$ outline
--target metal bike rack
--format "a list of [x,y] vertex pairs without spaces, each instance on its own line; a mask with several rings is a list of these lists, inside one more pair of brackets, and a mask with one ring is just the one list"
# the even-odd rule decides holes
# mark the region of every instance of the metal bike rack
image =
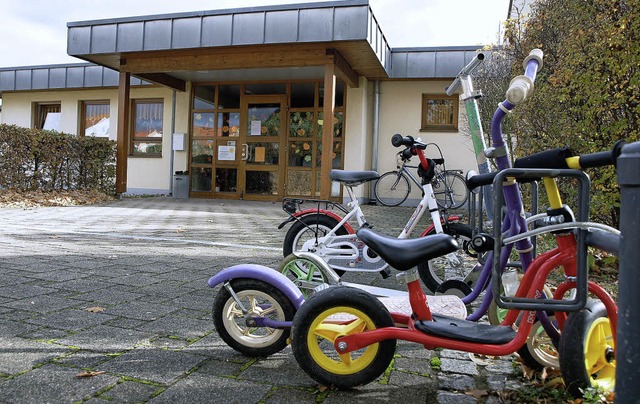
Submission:
[[[499,307],[511,309],[528,310],[577,311],[586,305],[588,288],[587,235],[586,225],[589,218],[590,185],[589,177],[582,170],[556,169],[512,169],[501,170],[494,179],[494,248],[492,274],[492,289],[496,302]],[[518,235],[508,238],[502,234],[500,208],[504,204],[503,191],[503,184],[507,177],[528,180],[535,180],[545,177],[555,178],[560,177],[574,178],[578,180],[578,206],[577,221],[566,225],[557,225],[558,229],[574,227],[577,234],[578,247],[576,287],[577,292],[574,298],[560,300],[548,298],[543,299],[510,297],[501,295],[501,261],[503,248],[509,251],[505,246],[504,239],[510,240],[507,245],[527,236],[526,234]],[[550,232],[554,226],[548,226]]]
[[637,377],[640,360],[638,353],[640,349],[640,314],[640,294],[638,290],[640,283],[640,272],[636,266],[640,259],[640,190],[640,141],[623,146],[621,155],[617,158],[617,176],[621,191],[620,228],[622,233],[620,249],[619,266],[619,302],[616,355],[617,359],[616,368],[616,403],[635,402],[640,396],[640,384]]

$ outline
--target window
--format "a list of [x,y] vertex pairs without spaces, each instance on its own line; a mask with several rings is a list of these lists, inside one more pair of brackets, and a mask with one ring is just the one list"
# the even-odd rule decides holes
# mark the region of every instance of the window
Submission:
[[110,134],[110,106],[109,101],[84,101],[81,103],[80,136],[104,137],[108,138]]
[[163,100],[160,99],[146,100],[137,99],[132,101],[132,116],[133,120],[132,127],[133,131],[132,142],[132,155],[152,157],[161,157],[162,153],[163,127]]
[[457,131],[458,127],[458,97],[454,96],[450,97],[442,94],[423,94],[422,99],[422,116],[421,131]]
[[60,103],[37,103],[35,109],[34,126],[38,129],[60,131],[61,123],[61,107]]

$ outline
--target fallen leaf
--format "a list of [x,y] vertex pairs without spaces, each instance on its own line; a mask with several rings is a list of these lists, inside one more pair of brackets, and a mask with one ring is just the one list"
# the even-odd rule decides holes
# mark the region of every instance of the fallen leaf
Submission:
[[85,309],[85,311],[86,311],[94,313],[99,313],[105,311],[106,309],[102,307],[96,306],[94,307],[90,307]]
[[76,374],[76,377],[81,378],[85,378],[92,377],[103,374],[106,372],[104,371],[88,371],[86,372],[82,372],[78,374]]
[[489,393],[485,390],[481,390],[473,389],[475,390],[470,390],[464,393],[467,395],[472,396],[477,399],[487,396],[488,396]]
[[469,356],[472,361],[476,364],[480,366],[486,366],[490,364],[490,359],[495,359],[495,357],[471,353],[469,353]]
[[317,388],[319,392],[323,392],[327,390],[328,388],[329,387],[321,384],[320,383],[317,387]]

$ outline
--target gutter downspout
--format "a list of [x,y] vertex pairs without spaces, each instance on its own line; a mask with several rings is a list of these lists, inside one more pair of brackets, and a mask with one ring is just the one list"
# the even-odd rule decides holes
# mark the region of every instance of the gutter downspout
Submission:
[[170,181],[169,190],[171,195],[173,196],[173,182],[174,162],[174,158],[175,150],[174,152],[173,147],[175,128],[175,123],[176,101],[176,90],[173,90],[172,94],[171,119],[171,136],[170,169]]
[[[379,136],[380,99],[380,81],[376,80],[374,83],[373,115],[372,142],[372,150],[371,169],[377,172],[378,160]],[[377,204],[377,202],[374,191],[375,181],[370,182],[370,202],[373,204]]]

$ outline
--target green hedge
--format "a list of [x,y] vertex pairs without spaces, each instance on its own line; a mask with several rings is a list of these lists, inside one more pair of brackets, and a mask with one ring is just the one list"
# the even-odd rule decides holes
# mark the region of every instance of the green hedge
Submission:
[[83,137],[52,131],[25,128],[12,125],[0,124],[0,188],[10,188],[24,190],[34,190],[38,189],[43,191],[97,189],[110,194],[115,193],[115,169],[116,143],[105,138]]

